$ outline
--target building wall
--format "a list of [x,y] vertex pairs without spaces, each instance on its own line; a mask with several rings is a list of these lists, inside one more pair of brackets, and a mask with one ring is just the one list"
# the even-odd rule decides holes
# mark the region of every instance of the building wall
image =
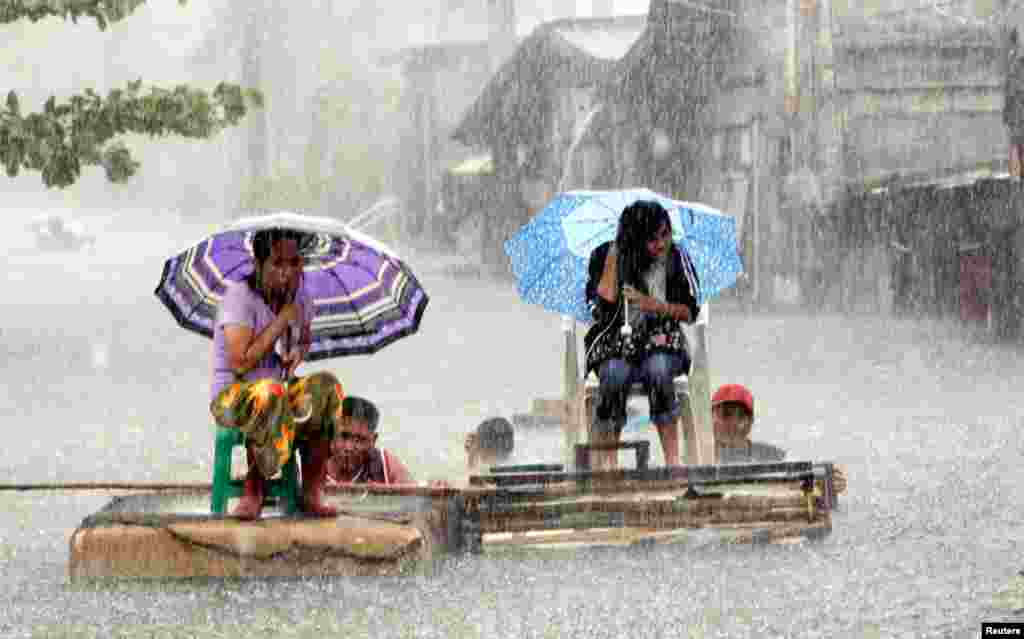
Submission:
[[[701,199],[737,217],[748,275],[757,274],[753,287],[763,301],[826,302],[838,308],[891,308],[885,288],[874,285],[888,277],[888,249],[871,244],[845,247],[846,253],[837,253],[842,225],[828,215],[846,191],[870,188],[884,180],[933,177],[974,168],[1001,169],[1007,139],[1001,123],[1002,94],[997,33],[976,28],[956,29],[940,19],[906,15],[899,3],[876,2],[857,6],[837,0],[761,0],[745,2],[736,22],[741,44],[708,112],[709,151],[702,165],[699,192]],[[963,2],[962,15],[985,16],[990,7]],[[888,28],[894,16],[915,27],[902,32]],[[838,282],[821,291],[825,271]],[[877,265],[877,272],[849,266],[857,262]],[[872,296],[847,291],[874,290]]]
[[737,220],[738,240],[748,280],[735,292],[765,300],[771,299],[776,275],[783,272],[779,257],[788,255],[786,229],[780,218],[780,202],[785,179],[790,171],[789,150],[790,121],[785,109],[784,81],[787,46],[787,2],[777,1],[745,3],[735,21],[738,46],[706,111],[709,150],[700,169],[701,177],[697,192],[691,196],[733,216]]
[[1001,120],[1002,86],[998,61],[998,48],[994,45],[965,45],[939,42],[935,44],[886,48],[848,47],[840,51],[837,72],[839,100],[845,122],[845,177],[848,182],[869,182],[882,180],[892,175],[933,175],[985,165],[991,166],[1004,158],[1005,134]]
[[451,139],[450,134],[490,77],[491,69],[486,44],[475,47],[460,45],[445,45],[409,52],[404,71],[402,102],[408,125],[402,135],[394,176],[394,187],[406,204],[408,218],[406,232],[417,234],[429,230],[438,211],[443,173],[448,168],[469,156],[473,152]]
[[[866,192],[887,181],[895,189],[912,180],[934,181],[948,175],[976,171],[1001,171],[1005,164],[1006,134],[1001,121],[1002,91],[1000,51],[996,30],[956,29],[940,22],[930,36],[926,32],[896,38],[885,33],[864,37],[851,26],[838,34],[835,50],[836,68],[837,126],[842,144],[842,185],[846,193]],[[837,228],[833,232],[837,266],[833,269],[839,309],[884,312],[898,310],[945,316],[957,315],[958,243],[967,223],[961,214],[965,206],[952,204],[947,191],[935,191],[937,199],[891,198],[876,233],[857,233],[856,220],[845,219],[864,215],[863,211],[841,199],[834,202]],[[917,222],[904,227],[904,250],[893,246],[898,220],[912,218]],[[854,271],[841,269],[842,263],[856,260],[863,265]],[[931,264],[926,270],[905,266]],[[899,276],[910,282],[896,283]]]

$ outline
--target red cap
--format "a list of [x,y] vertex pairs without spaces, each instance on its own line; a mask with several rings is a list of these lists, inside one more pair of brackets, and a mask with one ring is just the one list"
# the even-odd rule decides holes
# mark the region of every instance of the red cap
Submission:
[[752,393],[744,386],[740,384],[726,384],[719,387],[712,398],[712,406],[726,402],[736,402],[742,404],[753,417],[754,411],[754,402]]

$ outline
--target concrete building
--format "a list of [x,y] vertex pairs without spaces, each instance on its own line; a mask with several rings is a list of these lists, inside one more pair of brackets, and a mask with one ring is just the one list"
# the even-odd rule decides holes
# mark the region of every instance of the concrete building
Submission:
[[[616,179],[607,160],[613,149],[608,133],[607,116],[599,95],[612,79],[618,63],[645,31],[646,16],[622,16],[609,18],[570,18],[543,23],[530,34],[489,81],[463,116],[452,134],[454,140],[485,153],[492,161],[494,176],[490,183],[494,205],[480,211],[482,261],[500,272],[506,272],[507,264],[503,249],[504,241],[559,191],[575,188],[612,185]],[[456,209],[464,209],[473,203],[457,203]]]
[[[860,7],[834,0],[652,0],[645,24],[628,48],[604,66],[582,49],[557,72],[523,65],[496,73],[455,132],[457,139],[493,153],[496,171],[512,176],[507,166],[535,167],[504,183],[504,207],[532,214],[557,188],[646,186],[677,198],[703,201],[736,217],[748,279],[734,291],[761,304],[791,304],[853,312],[890,313],[901,309],[950,315],[959,307],[960,257],[955,247],[1007,245],[994,265],[1015,263],[1011,239],[1019,215],[1002,180],[1005,175],[1007,135],[1001,121],[1005,8],[982,2],[950,3],[940,10],[907,11],[898,2],[879,2]],[[920,209],[929,199],[906,194],[917,188],[967,190],[989,205],[960,207],[956,217],[939,220]],[[545,24],[520,45],[512,60],[541,54],[566,23]],[[519,95],[533,93],[533,102],[502,94],[501,87],[514,85]],[[943,255],[907,264],[906,251]],[[500,231],[492,242],[497,248],[515,228]],[[992,281],[1016,279],[1007,266]],[[575,140],[577,150],[566,163],[567,140]],[[908,240],[909,228],[928,230],[916,240]],[[873,196],[885,198],[885,206],[863,204]],[[967,210],[976,230],[965,233]]]

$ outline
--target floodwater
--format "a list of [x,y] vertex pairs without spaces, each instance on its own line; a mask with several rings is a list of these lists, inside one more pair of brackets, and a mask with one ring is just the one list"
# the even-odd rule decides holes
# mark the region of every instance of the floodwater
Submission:
[[[864,317],[818,317],[743,312],[717,307],[711,323],[713,382],[748,383],[758,399],[757,438],[789,449],[790,458],[844,463],[849,473],[849,491],[834,519],[834,533],[821,543],[762,547],[708,544],[580,551],[574,554],[455,558],[417,574],[398,578],[71,584],[66,575],[69,536],[82,519],[108,503],[111,494],[0,493],[0,636],[5,637],[431,637],[618,637],[641,633],[654,637],[976,637],[982,620],[1024,619],[997,597],[1021,568],[1022,431],[1024,365],[1015,349],[965,343],[942,325]],[[7,443],[0,451],[5,482],[105,480],[209,481],[212,449],[211,424],[206,412],[209,341],[181,330],[152,294],[164,256],[199,236],[204,227],[139,215],[108,218],[95,255],[32,255],[26,236],[6,232],[3,243],[0,408]],[[533,397],[557,397],[561,383],[559,318],[519,303],[509,284],[447,278],[429,255],[409,252],[410,261],[433,298],[419,333],[371,356],[313,364],[337,373],[350,393],[369,395],[383,408],[381,443],[401,455],[419,479],[456,476],[463,470],[462,436],[487,415],[526,412]],[[530,458],[558,460],[558,433],[536,431],[517,436]]]

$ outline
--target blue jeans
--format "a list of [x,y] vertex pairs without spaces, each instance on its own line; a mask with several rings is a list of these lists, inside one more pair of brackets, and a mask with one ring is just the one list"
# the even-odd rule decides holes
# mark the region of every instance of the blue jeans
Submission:
[[654,352],[637,366],[622,359],[611,359],[604,362],[598,370],[600,398],[596,408],[594,431],[600,433],[620,433],[626,421],[626,405],[631,386],[635,383],[642,383],[649,399],[651,421],[658,426],[674,422],[681,414],[681,405],[675,391],[674,379],[689,370],[689,358],[677,353]]

